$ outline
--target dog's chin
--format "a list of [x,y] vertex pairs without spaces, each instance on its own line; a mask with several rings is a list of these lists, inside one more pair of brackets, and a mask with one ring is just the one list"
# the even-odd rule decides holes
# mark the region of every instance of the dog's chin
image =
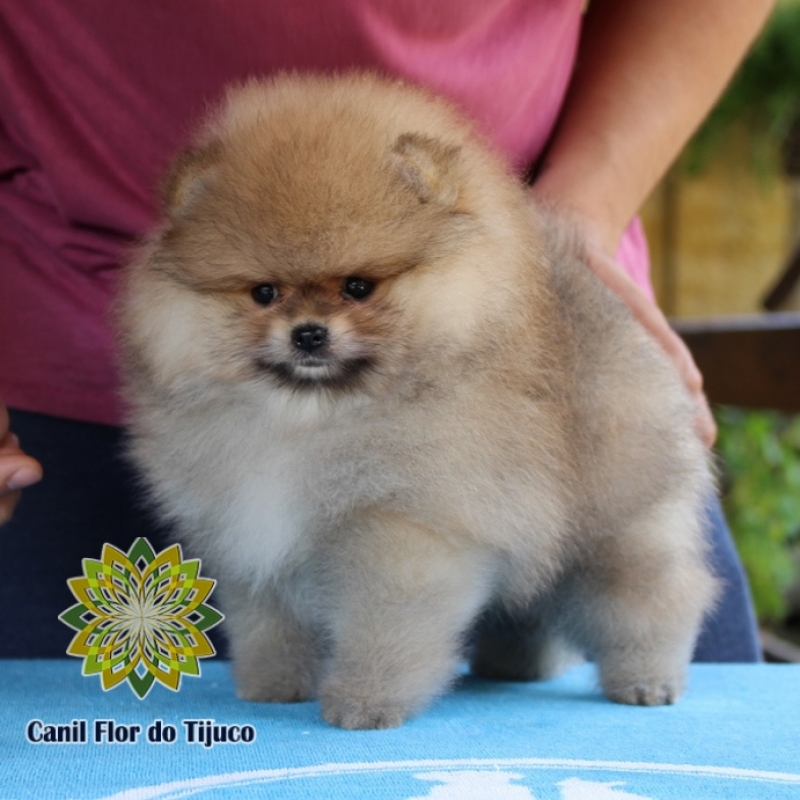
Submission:
[[344,391],[356,389],[362,386],[367,375],[374,365],[371,359],[364,357],[345,360],[321,359],[310,358],[299,361],[266,362],[262,361],[257,362],[260,370],[268,373],[282,385],[289,388],[306,391],[316,391],[333,390]]

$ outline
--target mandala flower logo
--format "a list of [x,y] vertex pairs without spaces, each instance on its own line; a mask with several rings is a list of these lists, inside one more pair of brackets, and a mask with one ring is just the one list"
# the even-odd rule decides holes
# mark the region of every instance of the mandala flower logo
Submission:
[[127,681],[135,694],[142,700],[157,681],[173,691],[178,691],[182,675],[200,677],[200,659],[215,656],[215,649],[204,633],[224,619],[222,614],[205,602],[216,584],[214,580],[200,577],[200,559],[183,561],[180,545],[174,545],[156,554],[146,538],[138,538],[127,553],[109,544],[104,545],[100,560],[83,559],[83,576],[68,579],[69,589],[79,602],[62,613],[58,618],[77,632],[67,650],[68,655],[84,658],[83,675],[100,675],[102,688],[107,691]]

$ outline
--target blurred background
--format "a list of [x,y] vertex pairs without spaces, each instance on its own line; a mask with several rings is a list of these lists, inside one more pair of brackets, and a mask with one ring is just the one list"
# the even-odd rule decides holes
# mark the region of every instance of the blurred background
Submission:
[[767,660],[800,662],[800,0],[781,0],[768,25],[712,114],[649,200],[643,214],[650,242],[654,285],[661,305],[692,350],[704,376],[720,430],[718,446],[721,482],[727,516],[751,581]]

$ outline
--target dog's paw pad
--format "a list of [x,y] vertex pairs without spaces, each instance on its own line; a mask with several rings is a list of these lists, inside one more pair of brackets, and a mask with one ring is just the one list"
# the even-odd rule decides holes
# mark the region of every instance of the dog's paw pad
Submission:
[[348,730],[366,730],[395,728],[401,726],[404,721],[404,715],[396,708],[368,707],[353,707],[336,703],[323,704],[322,716],[331,725]]
[[407,715],[405,709],[395,702],[370,699],[365,697],[340,696],[327,693],[321,698],[322,716],[331,725],[349,730],[364,730],[396,728],[403,724]]
[[682,692],[682,688],[678,682],[670,681],[639,681],[625,685],[604,686],[604,691],[607,697],[614,702],[631,705],[653,706],[673,704],[678,700]]

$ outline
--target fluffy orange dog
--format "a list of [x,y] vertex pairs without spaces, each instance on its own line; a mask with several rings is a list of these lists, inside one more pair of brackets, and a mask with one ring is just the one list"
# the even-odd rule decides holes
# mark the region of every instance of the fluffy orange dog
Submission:
[[[595,659],[606,696],[623,703],[663,704],[678,698],[701,620],[714,595],[714,582],[704,563],[701,500],[713,488],[704,448],[693,431],[691,401],[659,348],[582,264],[580,245],[528,199],[524,190],[461,117],[448,106],[416,89],[366,76],[338,78],[287,77],[234,89],[175,167],[165,191],[166,220],[131,266],[119,310],[131,413],[131,453],[163,514],[219,580],[239,693],[245,699],[280,702],[319,697],[325,719],[344,728],[397,726],[448,686],[470,629],[472,669],[487,676],[528,678],[552,675],[578,653]],[[497,628],[495,615],[513,616],[520,624]]]

